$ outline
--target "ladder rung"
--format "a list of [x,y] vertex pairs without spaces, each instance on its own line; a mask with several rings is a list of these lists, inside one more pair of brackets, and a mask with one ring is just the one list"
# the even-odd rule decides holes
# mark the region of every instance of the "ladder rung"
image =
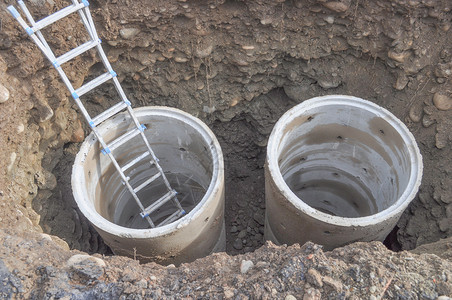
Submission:
[[56,59],[57,65],[61,65],[66,62],[87,51],[100,44],[100,40],[91,40],[79,46],[60,56]]
[[157,227],[159,227],[170,223],[176,220],[180,217],[185,214],[185,211],[183,210],[178,210],[172,214],[167,218],[157,225]]
[[150,153],[151,152],[147,151],[146,152],[135,158],[131,161],[125,165],[121,168],[121,171],[124,172],[141,160],[146,157],[150,155]]
[[127,107],[127,104],[124,102],[119,102],[105,111],[101,113],[92,119],[94,126],[96,126],[106,120],[123,110],[123,109]]
[[32,28],[34,32],[35,32],[42,29],[47,26],[75,12],[80,9],[84,8],[86,4],[82,3],[72,5],[62,9],[37,22],[33,28]]
[[167,193],[152,204],[149,206],[142,212],[140,214],[143,218],[147,216],[157,209],[176,195],[176,192],[173,190]]
[[132,130],[127,132],[121,136],[116,139],[108,145],[107,146],[110,151],[112,151],[123,144],[130,140],[134,137],[141,133],[141,129],[137,128],[132,129]]
[[103,74],[92,80],[79,88],[80,89],[75,90],[77,97],[79,97],[107,81],[113,78],[113,75],[109,72],[107,72]]
[[136,193],[138,192],[145,187],[155,180],[162,175],[160,174],[162,173],[157,173],[151,177],[147,180],[134,189],[135,194]]

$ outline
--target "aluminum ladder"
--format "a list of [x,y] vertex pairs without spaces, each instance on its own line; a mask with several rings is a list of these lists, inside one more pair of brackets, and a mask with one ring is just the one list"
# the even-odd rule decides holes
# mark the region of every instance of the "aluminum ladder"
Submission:
[[[101,45],[101,41],[98,37],[89,9],[89,2],[85,0],[72,0],[72,4],[36,22],[33,18],[23,1],[18,1],[18,5],[28,20],[30,27],[25,21],[14,6],[8,6],[8,10],[52,64],[58,72],[86,120],[103,148],[101,151],[104,155],[108,155],[140,209],[140,216],[146,220],[152,228],[162,226],[170,223],[183,216],[185,212],[177,198],[177,193],[171,186],[158,161],[144,133],[146,127],[138,121],[128,100],[105,54]],[[89,35],[91,40],[56,58],[40,30],[78,11],[78,13]],[[88,51],[95,47],[107,72],[75,89],[62,69],[61,65]],[[114,85],[121,101],[95,117],[91,117],[79,98],[109,80],[113,80]],[[131,121],[134,125],[132,129],[107,144],[97,129],[98,125],[119,113],[125,109],[129,113]],[[137,136],[141,136],[141,142],[145,144],[147,150],[124,165],[120,166],[114,155],[115,149]],[[149,206],[145,208],[136,193],[158,179],[163,180],[166,187],[167,192]],[[157,169],[157,173],[135,187],[130,183],[130,178],[124,173],[138,163],[146,160]],[[176,210],[160,223],[156,225],[149,216],[170,200],[173,202]]]

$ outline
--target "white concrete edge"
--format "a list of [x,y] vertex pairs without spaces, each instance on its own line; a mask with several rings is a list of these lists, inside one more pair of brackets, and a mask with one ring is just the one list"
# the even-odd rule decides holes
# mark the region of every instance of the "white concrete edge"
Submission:
[[[414,198],[418,191],[422,178],[423,168],[422,157],[414,137],[404,123],[403,123],[389,111],[371,102],[357,97],[345,95],[329,95],[312,98],[307,100],[287,111],[278,121],[272,131],[268,142],[267,155],[266,159],[269,167],[269,171],[281,193],[298,209],[318,220],[340,226],[372,226],[402,213]],[[325,105],[346,105],[364,108],[371,111],[376,115],[383,118],[397,130],[407,145],[415,145],[408,148],[412,166],[409,181],[406,188],[395,204],[376,214],[364,217],[352,218],[333,216],[322,212],[313,208],[302,201],[294,194],[284,180],[280,171],[278,163],[278,151],[282,137],[285,124],[298,115],[302,111]]]
[[[213,171],[212,178],[207,191],[202,199],[192,211],[180,219],[164,226],[150,229],[133,229],[120,226],[109,221],[96,212],[95,209],[89,207],[86,201],[77,201],[77,197],[89,198],[88,193],[82,188],[84,179],[84,173],[82,164],[90,147],[98,141],[92,132],[86,137],[75,159],[72,171],[71,180],[74,197],[81,212],[98,228],[111,234],[129,238],[144,239],[152,238],[167,235],[188,225],[191,219],[195,218],[201,213],[201,209],[211,197],[209,195],[219,192],[224,178],[224,164],[222,151],[218,141],[210,128],[197,118],[181,110],[174,108],[159,106],[152,106],[153,110],[152,115],[167,116],[171,118],[180,120],[188,124],[197,130],[202,136],[208,145],[213,145],[210,149],[213,160]],[[100,133],[106,130],[115,123],[118,118],[123,118],[129,114],[123,113],[109,120],[106,121],[98,127]],[[133,109],[138,119],[142,115],[144,108]]]

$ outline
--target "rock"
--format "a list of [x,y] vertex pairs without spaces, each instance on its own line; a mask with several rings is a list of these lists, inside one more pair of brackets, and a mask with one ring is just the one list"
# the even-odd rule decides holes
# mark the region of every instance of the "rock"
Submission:
[[229,288],[224,288],[224,295],[225,299],[230,299],[234,297],[234,293],[233,289]]
[[157,279],[158,278],[154,275],[152,275],[149,277],[151,281],[156,281]]
[[254,263],[252,261],[248,260],[242,260],[242,261],[240,265],[240,270],[242,274],[246,274],[254,265]]
[[303,297],[303,300],[321,300],[321,294],[319,290],[313,288],[309,288],[305,293]]
[[253,218],[259,225],[263,226],[265,223],[264,213],[263,212],[258,210],[259,211],[257,211],[253,214]]
[[312,269],[309,269],[306,275],[307,282],[316,287],[321,287],[323,286],[322,277],[320,273],[316,270],[311,268]]
[[4,103],[5,102],[9,99],[10,95],[9,90],[1,84],[0,85],[0,103]]
[[14,152],[12,152],[10,156],[10,163],[7,167],[7,172],[9,173],[12,169],[14,165],[15,161],[17,157],[17,154]]
[[446,232],[451,229],[452,229],[452,219],[450,218],[444,218],[438,222],[438,225],[440,229],[442,232]]
[[146,289],[148,287],[148,283],[147,283],[146,279],[142,279],[140,280],[136,283],[135,284],[138,288],[142,289]]
[[79,143],[83,141],[85,137],[84,131],[81,124],[80,120],[77,120],[77,128],[76,128],[71,136],[71,142],[75,143]]
[[237,237],[240,239],[242,239],[246,237],[247,233],[247,232],[246,230],[242,230],[242,232],[241,230]]
[[450,97],[441,93],[438,92],[434,94],[433,99],[433,103],[437,109],[445,111],[448,110],[452,109],[452,97]]
[[444,295],[442,295],[440,296],[435,300],[452,300],[452,298]]
[[210,44],[204,47],[196,48],[194,52],[195,56],[197,56],[199,58],[205,58],[209,56],[212,52],[213,50],[213,46],[214,45]]
[[239,238],[238,238],[234,241],[233,246],[236,250],[242,250],[243,248],[242,240]]
[[329,9],[338,12],[344,12],[348,10],[349,7],[350,6],[342,2],[336,1],[332,1],[330,2],[323,3],[324,6]]
[[238,231],[238,230],[237,226],[232,226],[230,230],[231,233],[234,233]]
[[124,28],[120,30],[120,34],[122,38],[127,39],[131,39],[137,35],[140,31],[138,28]]
[[331,288],[337,293],[343,292],[342,291],[343,287],[342,283],[328,276],[324,276],[323,278],[323,282],[325,286],[327,286]]
[[403,73],[401,75],[400,73],[397,79],[395,85],[394,83],[394,88],[397,90],[403,90],[405,88],[409,81],[407,76]]
[[79,276],[85,279],[92,280],[96,279],[100,277],[104,274],[104,269],[106,265],[102,259],[98,258],[88,255],[77,254],[68,259],[66,264],[69,268],[73,269]]
[[290,294],[286,296],[285,299],[286,300],[296,300],[298,299],[294,296]]
[[411,53],[407,51],[401,52],[396,52],[392,50],[391,49],[388,53],[388,57],[393,60],[398,62],[403,63],[411,54]]
[[422,106],[417,105],[413,105],[410,109],[409,112],[409,116],[412,121],[416,123],[421,121],[423,113],[423,111]]

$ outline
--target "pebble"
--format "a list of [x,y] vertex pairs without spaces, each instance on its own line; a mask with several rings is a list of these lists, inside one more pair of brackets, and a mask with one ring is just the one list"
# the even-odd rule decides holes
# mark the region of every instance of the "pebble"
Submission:
[[435,300],[452,300],[452,298],[444,295],[442,295],[440,296]]
[[240,231],[237,237],[240,239],[242,239],[246,237],[247,233],[247,231],[245,230],[241,230],[243,231]]
[[155,281],[157,280],[157,277],[155,275],[151,275],[150,278],[150,280]]
[[408,77],[403,73],[398,76],[395,85],[394,83],[394,88],[397,90],[403,90],[405,88],[409,81]]
[[71,268],[77,272],[77,274],[81,275],[90,279],[96,279],[104,274],[104,269],[106,265],[102,259],[88,255],[76,254],[69,258],[67,262],[67,266]]
[[331,10],[338,12],[346,12],[349,7],[349,6],[341,2],[337,1],[330,1],[332,2],[323,3],[324,6]]
[[265,222],[265,220],[263,212],[257,211],[253,214],[253,218],[259,225],[263,226]]
[[120,34],[122,38],[127,39],[131,39],[137,35],[140,31],[138,28],[124,28],[120,30]]
[[75,130],[74,131],[71,137],[71,142],[78,143],[82,142],[84,140],[85,136],[84,131],[81,124],[80,120],[77,120],[77,129]]
[[238,231],[238,230],[237,226],[232,226],[230,230],[231,233],[234,233]]
[[238,238],[234,241],[233,246],[236,250],[242,250],[243,248],[242,240],[239,238]]
[[298,299],[294,296],[290,294],[286,296],[285,299],[286,300],[296,300]]
[[328,286],[333,289],[336,293],[338,293],[342,292],[343,287],[342,283],[328,276],[324,276],[323,279],[323,281],[324,285]]
[[17,128],[17,133],[22,133],[25,129],[25,127],[23,123],[22,123],[18,125]]
[[0,103],[4,103],[5,102],[9,99],[10,95],[9,90],[1,84],[0,85]]
[[402,52],[398,53],[394,51],[390,50],[388,53],[388,57],[393,60],[398,62],[402,63],[410,56],[410,52]]
[[437,109],[445,111],[448,110],[452,109],[452,97],[450,97],[448,96],[437,92],[437,93],[434,94],[433,99],[433,103]]
[[234,291],[232,289],[228,288],[227,287],[224,291],[224,295],[225,299],[230,299],[234,297]]
[[312,269],[309,269],[306,275],[307,282],[317,287],[321,287],[323,286],[322,277],[320,273],[316,270],[311,268]]
[[303,300],[320,300],[321,298],[321,294],[319,290],[313,288],[309,288],[305,293],[303,297]]
[[10,163],[7,167],[7,172],[10,172],[12,169],[14,165],[15,161],[17,157],[17,154],[14,152],[12,152],[10,156]]
[[377,288],[376,286],[372,286],[369,288],[369,292],[373,294],[374,293],[376,292]]
[[421,121],[423,113],[423,110],[421,106],[417,105],[413,105],[410,109],[409,112],[409,116],[412,121],[416,123]]
[[252,261],[248,260],[242,260],[240,267],[240,270],[242,274],[246,274],[254,265],[254,263]]
[[198,48],[194,50],[195,55],[199,58],[205,58],[209,56],[212,53],[213,49],[213,45],[211,44],[203,48]]

